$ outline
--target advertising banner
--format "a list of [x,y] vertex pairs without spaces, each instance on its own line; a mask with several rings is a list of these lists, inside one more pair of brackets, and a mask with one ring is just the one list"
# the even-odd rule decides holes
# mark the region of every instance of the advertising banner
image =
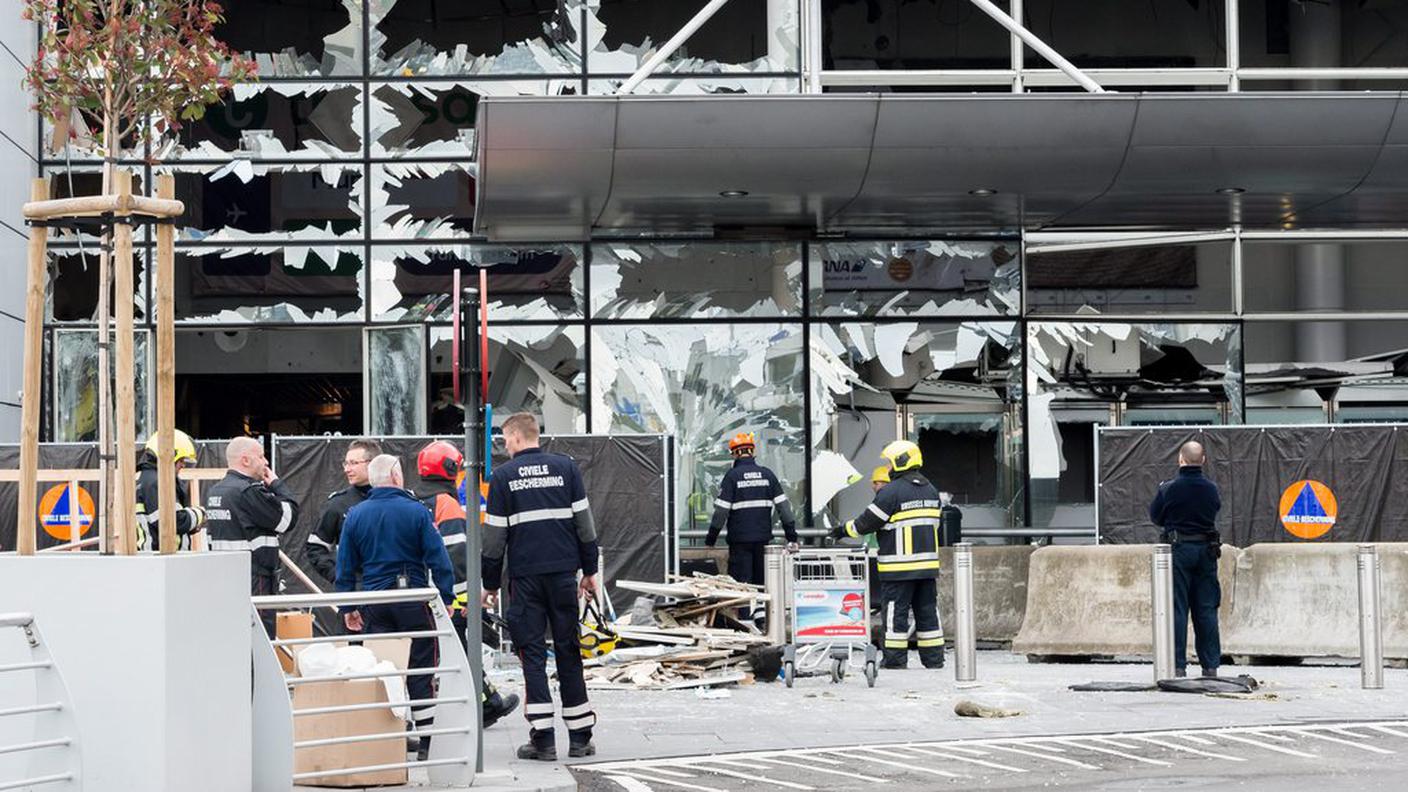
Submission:
[[843,585],[821,589],[794,589],[795,636],[798,643],[833,641],[868,642],[868,627],[865,609],[865,592],[862,585]]

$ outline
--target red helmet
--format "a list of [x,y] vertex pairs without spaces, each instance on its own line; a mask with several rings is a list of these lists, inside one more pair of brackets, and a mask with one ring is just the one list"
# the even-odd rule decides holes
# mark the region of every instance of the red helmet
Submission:
[[463,465],[464,459],[463,454],[452,444],[446,441],[434,441],[420,450],[417,456],[417,465],[418,473],[421,478],[438,478],[454,481]]

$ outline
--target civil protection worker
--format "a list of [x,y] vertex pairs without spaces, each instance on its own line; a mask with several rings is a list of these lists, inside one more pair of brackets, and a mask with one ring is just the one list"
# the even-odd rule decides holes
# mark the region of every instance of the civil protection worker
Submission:
[[[272,470],[265,456],[262,444],[250,437],[235,437],[226,447],[228,471],[225,477],[210,487],[206,494],[206,509],[211,551],[242,551],[251,553],[251,595],[277,595],[280,590],[280,538],[297,520],[298,505],[291,492]],[[275,636],[276,613],[271,609],[260,610],[261,619],[270,638]]]
[[1218,612],[1221,596],[1217,562],[1221,551],[1220,535],[1214,526],[1221,504],[1218,486],[1203,475],[1206,453],[1200,443],[1189,441],[1181,447],[1178,456],[1179,471],[1175,478],[1161,484],[1149,508],[1150,520],[1162,529],[1161,542],[1172,545],[1174,604],[1174,652],[1177,676],[1186,677],[1187,647],[1187,630],[1191,611],[1196,641],[1196,649],[1203,676],[1216,676],[1221,658]]
[[[147,442],[137,466],[136,519],[140,549],[160,552],[158,438],[154,434]],[[189,537],[199,532],[205,524],[205,510],[199,506],[190,506],[188,485],[177,476],[176,482],[176,531],[179,549],[190,549]],[[174,430],[175,473],[196,464],[196,449],[190,437],[184,431]]]
[[733,466],[722,479],[705,545],[714,546],[721,531],[725,530],[729,549],[728,574],[737,581],[757,585],[764,584],[765,547],[773,538],[773,515],[776,510],[790,551],[798,548],[798,535],[790,503],[773,471],[759,464],[755,459],[756,437],[752,432],[743,432],[732,437],[727,444],[734,460]]
[[306,547],[307,558],[316,571],[326,580],[330,582],[335,580],[337,549],[347,512],[354,506],[364,501],[372,488],[369,482],[368,467],[371,460],[381,454],[381,446],[377,441],[369,439],[359,439],[352,442],[345,453],[342,468],[348,486],[332,493],[324,504],[317,523],[307,538]]
[[554,726],[554,708],[546,671],[547,649],[545,636],[551,632],[562,701],[562,719],[569,733],[569,756],[582,758],[596,753],[591,738],[596,719],[587,696],[579,644],[579,597],[594,598],[598,588],[598,541],[583,480],[572,458],[540,451],[538,419],[530,413],[517,413],[505,421],[501,429],[511,460],[496,468],[490,484],[484,532],[482,604],[487,608],[494,605],[503,575],[504,560],[508,561],[510,600],[505,619],[522,662],[526,693],[525,714],[530,726],[530,742],[517,749],[518,758],[553,762],[557,757]]
[[939,536],[941,506],[939,493],[921,473],[922,459],[919,447],[913,442],[901,440],[890,443],[881,452],[887,461],[890,481],[877,489],[873,502],[856,519],[833,531],[834,536],[858,538],[873,534],[878,536],[877,568],[881,584],[885,629],[883,645],[883,667],[904,668],[907,664],[911,609],[921,662],[927,668],[942,668],[944,664],[944,637],[938,614]]
[[[417,453],[417,471],[422,483],[415,495],[431,513],[434,524],[445,545],[453,569],[455,598],[449,607],[451,620],[464,649],[468,653],[467,585],[465,545],[467,534],[467,514],[460,500],[459,488],[456,482],[464,463],[463,454],[451,443],[444,441],[432,441]],[[519,698],[513,694],[503,697],[486,678],[481,697],[484,729],[491,726],[518,706]]]

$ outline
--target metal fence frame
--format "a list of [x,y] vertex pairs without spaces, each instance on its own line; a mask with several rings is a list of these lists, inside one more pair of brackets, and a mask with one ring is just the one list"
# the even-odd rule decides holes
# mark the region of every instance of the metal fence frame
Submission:
[[34,740],[12,745],[0,745],[0,754],[30,754],[27,775],[17,779],[0,778],[0,790],[43,788],[76,791],[83,789],[82,758],[72,700],[57,663],[51,655],[33,615],[26,613],[0,613],[0,629],[12,628],[22,630],[32,658],[29,662],[0,665],[0,674],[31,671],[35,678],[35,704],[0,707],[0,718],[34,716]]

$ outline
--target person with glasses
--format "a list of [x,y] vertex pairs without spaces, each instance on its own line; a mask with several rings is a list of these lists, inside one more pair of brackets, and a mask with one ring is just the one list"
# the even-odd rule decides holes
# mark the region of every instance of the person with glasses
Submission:
[[369,439],[353,440],[346,451],[343,463],[343,470],[348,486],[329,495],[324,505],[315,527],[308,537],[306,547],[306,555],[316,572],[329,582],[335,581],[337,549],[344,521],[349,510],[366,499],[371,489],[368,467],[371,460],[382,453],[381,446],[377,441]]

